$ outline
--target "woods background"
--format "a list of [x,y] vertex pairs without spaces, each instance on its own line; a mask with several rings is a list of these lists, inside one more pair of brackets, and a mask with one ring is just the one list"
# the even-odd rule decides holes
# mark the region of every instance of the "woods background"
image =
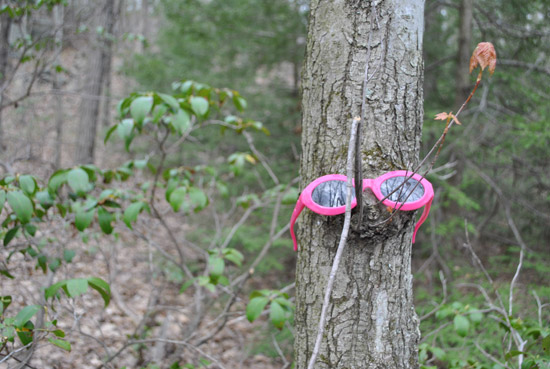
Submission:
[[[293,364],[293,305],[295,260],[287,225],[298,192],[301,142],[300,77],[306,42],[309,2],[297,0],[258,1],[248,0],[0,1],[0,161],[3,191],[18,191],[34,201],[29,220],[10,198],[1,212],[0,289],[3,304],[0,319],[0,364],[10,367],[171,368],[288,368]],[[550,8],[546,1],[426,1],[424,13],[424,122],[421,158],[439,136],[445,124],[432,118],[439,112],[457,111],[476,81],[468,69],[469,58],[477,42],[492,41],[499,57],[494,75],[482,82],[480,89],[449,133],[437,163],[428,177],[436,190],[433,208],[413,247],[414,303],[421,322],[420,365],[427,368],[548,368],[550,242],[550,112],[548,107]],[[139,120],[131,104],[154,96],[154,106],[165,104],[168,111],[166,138],[162,126],[125,132],[123,119]],[[51,189],[54,176],[81,168],[88,175],[84,181],[67,180],[49,192],[51,204],[40,216],[43,188]],[[96,293],[93,280],[81,281],[93,275],[111,286],[109,302]],[[44,290],[58,282],[78,279],[63,290],[45,299]],[[89,223],[82,223],[82,214],[89,214],[91,195],[97,200]],[[26,319],[20,313],[25,306],[43,306]],[[179,111],[186,111],[191,120],[174,122]],[[182,106],[176,107],[161,93],[175,95]],[[140,207],[133,218],[125,209],[138,202]],[[181,199],[171,195],[175,188],[184,188]],[[211,102],[203,113],[199,97]],[[247,308],[256,297],[261,309]],[[154,121],[155,109],[150,107],[146,114]],[[24,335],[35,328],[34,340]],[[76,190],[77,183],[93,186]],[[104,205],[108,196],[116,205]],[[114,133],[104,145],[106,132]],[[100,193],[112,190],[104,199]]]

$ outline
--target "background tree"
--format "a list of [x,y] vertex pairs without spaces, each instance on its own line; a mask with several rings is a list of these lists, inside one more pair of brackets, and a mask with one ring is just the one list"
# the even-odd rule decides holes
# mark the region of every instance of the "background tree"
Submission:
[[75,151],[75,163],[94,163],[95,144],[99,119],[102,88],[106,77],[106,71],[110,71],[110,63],[107,59],[112,58],[112,52],[111,48],[112,40],[112,33],[114,22],[114,1],[101,1],[96,3],[91,7],[86,10],[91,12],[90,18],[93,22],[88,26],[92,29],[91,38],[97,37],[97,40],[92,42],[93,47],[88,50],[87,65],[85,77],[83,80],[83,90],[86,93],[82,97],[80,105],[80,112],[78,141]]
[[[360,137],[365,178],[374,178],[387,171],[398,169],[412,169],[418,160],[422,122],[422,53],[423,1],[412,1],[405,7],[395,2],[384,2],[374,5],[364,2],[334,2],[312,1],[303,82],[303,121],[301,175],[302,187],[321,175],[343,172],[351,119],[361,114],[364,92],[366,97],[365,106],[364,135]],[[320,356],[315,368],[417,368],[417,343],[420,335],[412,298],[411,244],[414,215],[400,212],[390,224],[374,225],[388,216],[388,212],[373,201],[366,201],[370,204],[360,231],[351,233],[336,280]],[[296,310],[295,359],[297,368],[305,368],[313,349],[324,291],[342,228],[342,217],[325,217],[306,211],[300,225],[296,285]],[[364,78],[368,81],[363,92]]]

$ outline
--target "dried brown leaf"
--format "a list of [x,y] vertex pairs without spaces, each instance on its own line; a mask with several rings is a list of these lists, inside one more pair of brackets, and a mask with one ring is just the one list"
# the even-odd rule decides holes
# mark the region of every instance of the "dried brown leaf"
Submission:
[[492,43],[488,42],[480,42],[476,47],[471,57],[470,62],[470,73],[479,65],[483,71],[487,67],[489,67],[489,71],[492,76],[496,67],[496,63],[497,59],[496,52]]

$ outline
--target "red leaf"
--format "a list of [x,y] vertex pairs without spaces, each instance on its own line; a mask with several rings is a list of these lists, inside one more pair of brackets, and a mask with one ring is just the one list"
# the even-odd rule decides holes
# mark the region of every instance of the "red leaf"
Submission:
[[489,67],[489,71],[492,76],[496,67],[496,63],[497,59],[496,52],[492,43],[488,42],[482,42],[477,45],[471,57],[470,62],[470,73],[479,65],[483,71],[487,67]]
[[449,114],[445,112],[444,112],[437,114],[434,119],[437,120],[447,120],[449,116]]

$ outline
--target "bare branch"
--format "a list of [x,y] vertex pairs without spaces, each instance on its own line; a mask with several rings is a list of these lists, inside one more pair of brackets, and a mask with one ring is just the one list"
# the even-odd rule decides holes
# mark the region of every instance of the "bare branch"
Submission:
[[337,251],[335,256],[325,292],[324,300],[320,316],[318,331],[312,355],[308,365],[308,369],[314,369],[317,357],[319,353],[321,343],[325,327],[326,316],[330,303],[330,299],[335,278],[339,263],[345,247],[349,230],[351,218],[351,205],[352,193],[354,189],[352,178],[353,172],[353,162],[356,136],[357,132],[357,126],[361,118],[357,117],[352,120],[348,150],[347,163],[347,191],[344,224]]

